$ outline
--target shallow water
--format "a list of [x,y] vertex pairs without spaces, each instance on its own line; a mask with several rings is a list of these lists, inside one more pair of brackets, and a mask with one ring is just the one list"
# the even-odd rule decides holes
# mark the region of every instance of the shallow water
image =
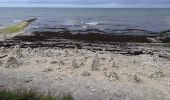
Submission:
[[[150,31],[155,32],[157,32],[165,30],[170,29],[170,9],[117,9],[107,9],[97,8],[93,9],[89,8],[77,8],[79,9],[73,8],[68,8],[70,9],[64,8],[0,8],[0,27],[2,27],[10,24],[15,23],[21,20],[30,18],[35,17],[36,17],[40,18],[29,27],[27,28],[27,32],[30,33],[30,31],[59,31],[58,27],[59,28],[67,28],[72,31],[76,33],[78,30],[97,29],[110,33],[120,33],[127,34],[132,33],[132,32],[127,29],[137,29]],[[134,31],[133,34],[143,34],[143,32]],[[128,30],[128,31],[125,32],[125,30]]]

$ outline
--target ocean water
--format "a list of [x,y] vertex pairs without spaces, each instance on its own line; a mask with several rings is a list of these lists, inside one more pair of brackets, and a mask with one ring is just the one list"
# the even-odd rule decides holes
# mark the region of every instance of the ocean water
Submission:
[[[133,34],[142,34],[138,31],[142,30],[156,32],[158,32],[170,29],[170,9],[160,9],[156,8],[148,9],[142,9],[112,8],[0,8],[0,27],[4,27],[11,24],[18,22],[22,20],[36,17],[39,19],[38,20],[31,24],[26,30],[27,33],[34,31],[59,31],[60,28],[66,28],[74,32],[79,32],[83,30],[92,29],[96,29],[109,33],[122,33],[126,34],[126,33],[130,34],[132,30],[133,28]],[[130,32],[127,31],[131,30]]]

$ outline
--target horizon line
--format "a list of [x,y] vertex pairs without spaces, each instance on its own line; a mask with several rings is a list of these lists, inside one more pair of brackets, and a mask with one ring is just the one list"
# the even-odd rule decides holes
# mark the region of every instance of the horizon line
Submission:
[[170,8],[170,7],[57,7],[58,6],[55,7],[51,6],[53,7],[46,6],[48,7],[44,6],[36,6],[38,7],[34,6],[30,7],[32,6],[0,6],[0,8],[133,8],[131,9],[140,8],[144,8],[148,9],[149,8],[153,8],[157,9],[158,8],[158,9],[163,8],[167,9],[165,8]]

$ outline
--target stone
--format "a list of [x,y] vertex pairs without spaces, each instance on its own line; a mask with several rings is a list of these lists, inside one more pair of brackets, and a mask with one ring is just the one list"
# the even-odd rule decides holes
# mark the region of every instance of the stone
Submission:
[[60,77],[61,76],[58,76],[54,79],[57,80],[59,80],[57,81],[62,80]]
[[46,68],[42,71],[44,72],[48,72],[53,71],[53,69],[49,67]]
[[46,56],[49,57],[53,57],[54,54],[51,50],[47,50],[45,53]]
[[59,62],[57,61],[50,61],[51,64],[57,64]]
[[90,76],[92,75],[88,72],[87,71],[83,71],[82,76]]
[[79,65],[76,59],[75,59],[73,60],[72,61],[72,67],[75,68],[79,68]]
[[45,59],[40,59],[35,61],[37,62],[35,63],[47,63],[47,60]]
[[110,71],[104,72],[105,77],[110,81],[114,81],[119,80],[119,78],[117,74],[117,73],[112,70],[113,71]]
[[170,78],[168,81],[168,86],[170,86]]
[[5,68],[17,68],[19,65],[19,63],[15,57],[9,57],[6,62],[5,64]]
[[136,83],[140,83],[142,81],[135,73],[134,75],[133,73],[132,78]]
[[5,53],[6,51],[5,47],[1,47],[0,50],[1,53]]
[[98,71],[99,70],[100,62],[98,56],[99,55],[95,55],[95,56],[92,62],[91,69],[93,71]]
[[32,51],[32,50],[29,46],[27,49],[29,55]]
[[0,59],[0,66],[4,65],[3,64],[3,63]]
[[20,61],[23,57],[23,55],[21,49],[19,45],[18,45],[14,47],[14,51],[17,59],[18,58]]
[[112,62],[112,63],[111,67],[115,68],[119,68],[119,66],[117,66],[116,62]]
[[162,70],[158,70],[157,68],[157,70],[153,72],[150,76],[150,78],[154,79],[158,79],[159,78],[164,77],[164,74]]
[[66,64],[65,63],[63,60],[59,60],[58,64],[60,65],[58,66],[62,66]]
[[61,69],[61,67],[59,66],[55,67],[58,69]]

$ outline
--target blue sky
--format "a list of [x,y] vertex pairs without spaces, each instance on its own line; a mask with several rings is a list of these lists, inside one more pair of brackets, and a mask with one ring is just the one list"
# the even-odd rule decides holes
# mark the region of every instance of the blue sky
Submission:
[[0,0],[0,7],[148,7],[170,7],[170,0]]

